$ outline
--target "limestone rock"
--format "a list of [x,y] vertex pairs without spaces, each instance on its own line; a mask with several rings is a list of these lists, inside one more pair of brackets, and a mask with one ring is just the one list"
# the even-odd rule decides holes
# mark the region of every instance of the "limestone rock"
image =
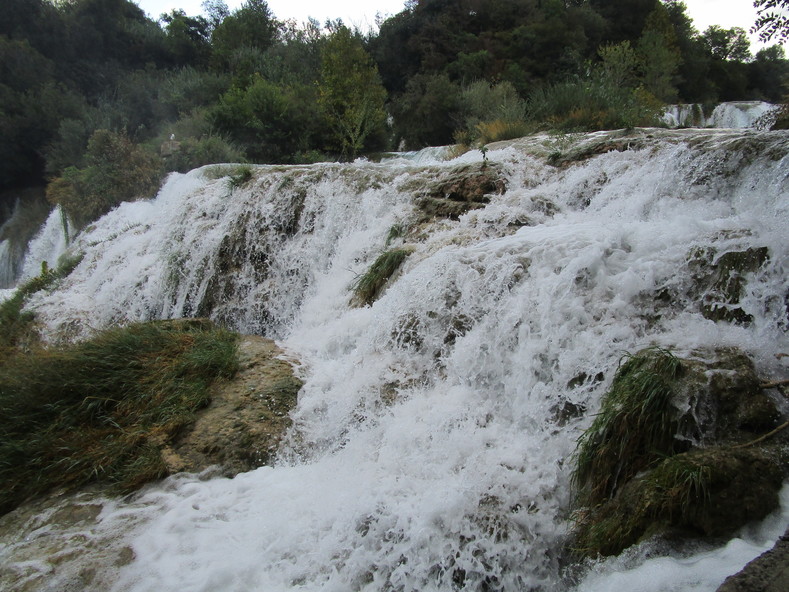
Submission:
[[277,447],[284,432],[290,424],[288,413],[295,405],[298,391],[303,383],[293,375],[291,364],[279,358],[283,353],[272,341],[258,336],[243,336],[239,345],[240,369],[233,380],[215,384],[211,393],[212,403],[199,413],[193,427],[179,437],[176,442],[163,448],[162,456],[170,472],[199,472],[212,465],[219,465],[223,474],[230,476],[265,465]]

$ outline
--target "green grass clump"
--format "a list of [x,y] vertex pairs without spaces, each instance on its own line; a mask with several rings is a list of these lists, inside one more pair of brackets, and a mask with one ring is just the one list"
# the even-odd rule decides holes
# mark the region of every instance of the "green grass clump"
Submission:
[[573,475],[574,482],[580,488],[582,500],[587,504],[596,505],[613,496],[617,489],[642,470],[661,458],[678,452],[679,442],[674,438],[678,427],[671,401],[675,382],[681,370],[681,361],[665,349],[651,348],[626,357],[626,361],[619,367],[611,386],[603,401],[601,410],[590,427],[579,439],[576,451],[576,465]]
[[575,528],[573,550],[577,554],[590,557],[615,555],[645,537],[671,527],[703,532],[697,525],[699,515],[705,518],[705,510],[710,500],[711,479],[716,466],[705,459],[685,454],[679,454],[663,460],[643,477],[631,480],[625,485],[617,498],[580,514]]
[[174,321],[137,324],[108,330],[83,343],[10,356],[0,366],[0,513],[11,510],[29,496],[43,493],[55,487],[75,487],[91,481],[110,483],[125,491],[167,474],[159,449],[194,419],[194,412],[209,403],[208,388],[216,378],[233,376],[237,369],[237,335],[215,327],[207,321]]
[[411,252],[409,249],[392,249],[381,254],[375,261],[367,272],[358,279],[354,286],[354,294],[357,300],[364,304],[372,304],[375,300],[386,283]]
[[237,189],[243,186],[252,179],[252,170],[250,166],[246,165],[242,165],[237,167],[234,173],[230,175],[228,182],[231,190]]

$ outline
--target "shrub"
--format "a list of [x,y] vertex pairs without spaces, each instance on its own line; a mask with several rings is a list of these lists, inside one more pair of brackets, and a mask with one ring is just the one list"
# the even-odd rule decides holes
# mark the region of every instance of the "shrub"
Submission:
[[230,175],[228,183],[231,190],[242,187],[252,179],[252,171],[250,166],[244,165],[236,168],[233,174]]
[[47,188],[47,197],[54,205],[60,205],[74,224],[79,228],[98,218],[122,202],[145,196],[151,198],[158,188],[161,177],[161,162],[158,157],[131,142],[127,136],[106,130],[98,130],[91,136],[86,157],[87,166],[83,168],[69,167],[63,172],[62,176],[53,180]]
[[657,125],[662,108],[661,103],[645,91],[614,85],[603,77],[593,76],[588,78],[558,83],[533,92],[528,98],[528,113],[529,119],[546,127],[563,131],[591,131],[607,129],[615,129]]
[[513,138],[525,135],[530,131],[526,123],[526,104],[519,96],[513,85],[506,81],[492,86],[485,80],[476,82],[463,89],[461,96],[462,111],[465,124],[466,144],[478,141],[483,143]]
[[0,369],[0,512],[8,511],[29,496],[43,493],[55,487],[74,487],[92,481],[110,483],[125,491],[167,474],[158,448],[194,419],[194,412],[209,402],[208,386],[217,378],[232,376],[237,369],[237,335],[216,328],[207,321],[176,321],[139,324],[108,330],[83,343],[9,357]]

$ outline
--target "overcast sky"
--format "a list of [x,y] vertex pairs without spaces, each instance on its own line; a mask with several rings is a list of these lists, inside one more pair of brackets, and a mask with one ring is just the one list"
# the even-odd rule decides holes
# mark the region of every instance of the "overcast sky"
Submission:
[[[375,14],[392,15],[402,11],[405,0],[268,0],[268,4],[275,16],[281,20],[293,18],[300,22],[305,21],[310,15],[322,23],[327,19],[342,18],[346,24],[364,29],[375,26]],[[715,24],[728,28],[738,26],[748,31],[755,20],[755,11],[751,0],[684,0],[696,28],[702,32],[710,25]],[[175,8],[181,8],[189,15],[197,15],[202,13],[201,4],[203,0],[136,0],[142,9],[155,19],[162,13],[167,12]],[[231,10],[240,6],[244,0],[225,0]],[[756,39],[752,36],[752,45],[755,52],[762,46],[754,43]]]

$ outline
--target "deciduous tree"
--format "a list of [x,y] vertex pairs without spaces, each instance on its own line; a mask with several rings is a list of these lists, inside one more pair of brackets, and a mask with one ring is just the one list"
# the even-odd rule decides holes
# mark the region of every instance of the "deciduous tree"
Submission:
[[370,56],[365,50],[359,37],[355,35],[346,27],[340,26],[332,34],[323,48],[322,57],[321,79],[319,83],[319,102],[334,131],[337,146],[345,158],[354,158],[364,146],[367,138],[385,127],[386,115],[384,108],[387,94],[381,82],[377,67]]

